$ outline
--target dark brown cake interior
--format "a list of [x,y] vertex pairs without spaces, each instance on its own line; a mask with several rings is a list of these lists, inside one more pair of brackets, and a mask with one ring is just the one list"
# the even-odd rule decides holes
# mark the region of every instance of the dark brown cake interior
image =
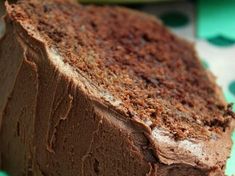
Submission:
[[109,91],[115,97],[120,99],[126,114],[132,117],[137,116],[145,120],[150,118],[153,123],[152,127],[158,126],[167,129],[178,138],[182,139],[186,137],[205,138],[210,137],[210,130],[218,133],[224,131],[233,114],[230,106],[225,106],[216,92],[216,86],[209,78],[206,72],[202,67],[191,45],[173,35],[157,21],[149,16],[116,7],[100,7],[76,5],[57,1],[57,3],[46,1],[42,2],[30,1],[19,1],[21,5],[16,7],[23,9],[15,12],[14,17],[23,20],[28,20],[28,22],[36,26],[36,28],[46,40],[64,56],[65,61],[81,71],[89,79],[96,85]]

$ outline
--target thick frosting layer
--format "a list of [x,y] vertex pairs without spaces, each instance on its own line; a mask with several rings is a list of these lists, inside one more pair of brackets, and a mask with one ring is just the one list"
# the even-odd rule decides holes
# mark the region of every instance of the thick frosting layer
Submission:
[[[1,80],[4,84],[4,89],[0,93],[6,95],[5,100],[1,99],[1,114],[2,123],[0,136],[1,148],[2,168],[6,170],[13,175],[48,175],[56,174],[69,175],[88,175],[96,173],[103,175],[110,175],[120,173],[120,175],[146,175],[149,171],[149,165],[145,160],[138,148],[129,137],[135,130],[128,121],[123,121],[118,119],[117,115],[109,110],[99,103],[95,103],[88,94],[84,94],[82,84],[76,84],[73,77],[61,72],[65,68],[51,60],[55,59],[48,56],[52,54],[48,52],[46,46],[41,42],[39,38],[31,38],[24,29],[17,24],[12,24],[8,23],[7,29],[7,33],[1,41],[1,52],[3,48],[8,55],[1,55],[1,64],[5,64],[5,68],[1,67]],[[17,56],[14,61],[19,63],[15,72],[8,76],[7,72],[12,64],[8,57],[13,58],[13,55]],[[6,49],[11,46],[15,52]],[[3,42],[7,47],[3,47]],[[116,164],[115,167],[110,163]],[[115,171],[114,168],[120,169]],[[113,141],[114,137],[116,142]]]
[[[113,175],[166,175],[223,175],[223,170],[231,145],[230,137],[233,125],[233,120],[226,131],[219,135],[215,133],[209,140],[189,138],[182,140],[175,140],[174,136],[163,128],[152,126],[153,121],[143,120],[137,116],[132,118],[128,117],[120,106],[121,100],[114,97],[111,93],[96,86],[70,64],[66,63],[63,55],[37,32],[31,24],[26,21],[16,20],[9,14],[6,18],[7,24],[7,33],[0,42],[0,81],[3,86],[0,87],[0,118],[1,122],[0,141],[3,144],[0,149],[2,161],[2,167],[14,175],[29,175],[33,173],[38,176],[57,175]],[[10,14],[11,7],[7,6]]]

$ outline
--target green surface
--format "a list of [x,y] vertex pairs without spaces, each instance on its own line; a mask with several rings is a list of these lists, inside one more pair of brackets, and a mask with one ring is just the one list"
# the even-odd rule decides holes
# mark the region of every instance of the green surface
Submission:
[[227,47],[235,44],[235,39],[227,38],[229,37],[220,36],[217,36],[209,38],[208,37],[207,41],[212,44],[218,46],[223,47]]
[[[226,175],[230,176],[234,176],[235,174],[235,145],[233,145],[232,151],[231,154],[232,157],[228,160],[226,170]],[[235,132],[234,132],[232,137],[233,141],[233,143],[235,143]]]
[[[229,90],[233,95],[234,97],[235,95],[235,80],[233,81],[229,84]],[[235,101],[234,102],[235,104]]]
[[7,176],[7,174],[5,172],[1,171],[0,172],[0,176]]
[[164,14],[160,16],[160,18],[164,23],[166,25],[170,27],[182,27],[188,24],[189,23],[189,19],[188,16],[180,12],[176,11],[171,11],[169,12]]
[[201,59],[201,63],[204,68],[207,69],[209,68],[209,64],[203,59]]
[[[235,131],[232,136],[233,142],[233,147],[231,152],[231,156],[229,160],[227,161],[226,174],[228,176],[234,176],[235,174]],[[231,102],[235,103],[235,94],[233,95],[231,91],[232,90],[225,92],[225,97],[227,101],[227,102],[231,103]],[[233,106],[233,110],[235,111],[235,106]]]
[[235,110],[235,95],[233,95],[231,91],[227,91],[224,93],[225,99],[226,99],[228,103],[234,103],[233,110],[234,112]]
[[235,24],[234,20],[235,8],[235,0],[198,0],[198,8],[197,12],[198,16],[197,21],[198,32],[198,36],[201,38],[208,38],[214,37],[220,35],[230,38],[235,39]]

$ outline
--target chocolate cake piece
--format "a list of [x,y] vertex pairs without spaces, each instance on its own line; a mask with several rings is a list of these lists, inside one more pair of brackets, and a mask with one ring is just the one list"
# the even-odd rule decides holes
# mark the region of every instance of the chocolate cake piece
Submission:
[[231,105],[226,104],[217,85],[211,75],[203,69],[194,50],[193,45],[175,36],[164,27],[160,21],[148,15],[119,7],[84,6],[68,1],[56,0],[52,1],[22,0],[14,4],[6,4],[7,13],[5,17],[6,27],[6,32],[0,43],[0,148],[2,164],[1,168],[9,172],[13,176],[30,175],[41,176],[141,176],[189,176],[224,175],[225,164],[230,152],[232,143],[230,138],[234,125],[234,114],[231,110]]

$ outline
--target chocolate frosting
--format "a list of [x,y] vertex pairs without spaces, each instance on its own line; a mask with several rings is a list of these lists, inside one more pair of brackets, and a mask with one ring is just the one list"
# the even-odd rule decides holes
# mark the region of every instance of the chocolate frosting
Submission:
[[12,6],[6,4],[8,13],[5,18],[6,24],[6,33],[0,41],[0,94],[0,151],[2,163],[1,167],[13,175],[35,175],[39,176],[60,175],[66,176],[77,175],[100,175],[105,176],[120,175],[172,176],[187,175],[224,175],[223,173],[232,143],[230,138],[234,125],[234,120],[231,120],[225,131],[221,134],[213,133],[209,139],[192,138],[188,137],[177,141],[171,132],[158,126],[152,126],[153,122],[136,116],[132,117],[127,116],[121,105],[121,100],[114,96],[109,91],[103,90],[95,85],[86,77],[69,63],[65,62],[65,57],[56,47],[52,45],[27,21],[14,16]]

